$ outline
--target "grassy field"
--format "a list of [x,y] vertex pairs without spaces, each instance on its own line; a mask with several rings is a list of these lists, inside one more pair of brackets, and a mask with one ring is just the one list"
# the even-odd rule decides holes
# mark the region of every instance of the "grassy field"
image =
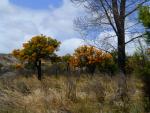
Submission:
[[91,78],[84,75],[80,77],[75,77],[57,76],[59,77],[51,76],[45,76],[40,82],[34,75],[28,78],[21,76],[17,77],[3,78],[0,79],[0,113],[144,113],[143,101],[142,100],[143,95],[141,90],[143,85],[141,81],[134,77],[127,78],[125,86],[123,83],[123,79],[119,76],[112,77],[100,75],[102,76],[97,75]]

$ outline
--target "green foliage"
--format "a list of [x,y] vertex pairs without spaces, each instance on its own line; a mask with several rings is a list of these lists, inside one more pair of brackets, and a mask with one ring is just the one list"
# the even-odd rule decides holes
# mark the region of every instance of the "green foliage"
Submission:
[[142,22],[145,27],[150,28],[150,7],[146,6],[142,6],[141,8],[140,6],[139,17],[140,21]]
[[150,81],[150,61],[148,62],[147,62],[145,66],[139,70],[139,74],[143,77],[145,78],[149,78]]
[[150,7],[148,6],[143,6],[141,7],[140,8],[139,15],[139,19],[143,24],[146,28],[147,29],[145,37],[147,43],[150,44],[150,29],[149,31],[150,27]]
[[0,62],[0,71],[3,66]]
[[69,61],[71,57],[71,55],[69,54],[65,54],[67,55],[62,56],[62,61],[68,63],[69,63]]
[[145,110],[146,112],[150,112],[150,86],[149,88],[150,80],[150,61],[148,62],[147,62],[145,66],[143,68],[139,69],[138,73],[142,79],[144,84],[143,88],[144,94],[144,104]]
[[146,112],[149,112],[150,111],[149,107],[150,109],[150,86],[149,88],[150,80],[150,61],[148,57],[146,56],[146,52],[144,55],[138,52],[136,53],[131,57],[133,58],[130,58],[130,63],[127,65],[131,65],[129,66],[132,67],[134,72],[135,72],[135,76],[136,75],[142,80],[143,84],[142,91],[143,89],[143,96],[144,94],[143,100],[144,108]]
[[35,70],[35,64],[33,62],[29,62],[25,64],[24,67],[26,69],[31,70]]
[[117,65],[114,61],[113,59],[108,59],[110,60],[103,61],[103,62],[98,64],[98,68],[100,72],[105,73],[106,73],[112,76],[113,75],[115,75],[118,71],[119,70]]
[[148,45],[150,45],[150,32],[148,31],[147,31],[145,36],[145,40]]
[[55,54],[53,54],[50,56],[50,60],[52,64],[56,63],[61,62],[61,57]]
[[140,74],[141,72],[139,74],[139,70],[142,70],[144,66],[145,67],[149,62],[148,54],[147,50],[142,50],[142,51],[139,49],[137,49],[137,50],[132,56],[128,56],[127,59],[126,64],[126,68],[127,74],[131,74],[134,73],[139,76],[142,74]]
[[119,70],[117,63],[117,52],[116,51],[112,51],[111,53],[112,57],[112,59],[108,59],[103,61],[103,62],[98,64],[98,68],[100,72],[110,74],[108,75],[112,75],[111,76],[116,74]]
[[131,73],[135,72],[137,73],[137,69],[138,71],[140,67],[141,68],[144,64],[144,58],[138,50],[137,52],[135,52],[132,56],[128,56],[127,58],[126,65],[126,70],[127,74],[133,74]]

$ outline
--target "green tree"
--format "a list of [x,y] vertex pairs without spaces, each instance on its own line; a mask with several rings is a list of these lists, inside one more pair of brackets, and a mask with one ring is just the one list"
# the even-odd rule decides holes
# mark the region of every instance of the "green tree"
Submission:
[[146,29],[146,37],[145,35],[146,41],[149,45],[150,43],[150,7],[146,6],[142,6],[139,11],[139,18],[140,22],[142,22]]
[[71,55],[69,54],[65,54],[67,55],[62,56],[62,61],[66,63],[69,63],[69,61],[71,57]]
[[[150,112],[150,85],[149,87],[150,81],[150,62],[148,59],[144,64],[144,66],[140,67],[140,65],[138,71],[139,75],[141,75],[144,85],[143,87],[144,93],[145,110],[146,112]],[[139,13],[139,17],[140,23],[141,21],[143,25],[144,25],[146,33],[145,36],[146,41],[149,47],[150,45],[150,7],[148,6],[144,6],[140,7]],[[148,55],[150,55],[150,48],[146,49],[148,50]],[[138,61],[139,63],[139,60]]]
[[35,65],[33,66],[37,69],[38,75],[38,79],[41,80],[42,74],[41,70],[41,66],[42,60],[43,60],[47,58],[51,58],[49,57],[54,54],[55,51],[57,51],[60,44],[60,42],[55,39],[53,39],[53,38],[42,35],[40,35],[32,37],[32,39],[28,41],[29,42],[23,44],[23,48],[19,49],[13,51],[13,54],[16,58],[25,63],[31,63]]
[[65,65],[67,73],[68,71],[69,73],[67,74],[70,74],[70,67],[69,63],[72,56],[69,54],[65,54],[67,55],[62,56],[62,61]]
[[145,27],[150,28],[150,7],[146,6],[142,6],[140,9],[139,14],[139,18],[141,22],[142,22]]
[[[141,6],[139,12],[139,19],[141,23],[142,23],[145,28],[146,33],[145,36],[146,41],[149,46],[150,46],[150,6]],[[148,48],[148,55],[150,51],[150,48]]]

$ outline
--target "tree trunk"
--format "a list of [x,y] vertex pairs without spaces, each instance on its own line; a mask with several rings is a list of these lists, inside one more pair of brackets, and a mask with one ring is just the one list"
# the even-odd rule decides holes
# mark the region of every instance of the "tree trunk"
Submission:
[[118,65],[120,69],[121,72],[125,74],[126,74],[125,65],[126,67],[126,60],[125,47],[125,35],[122,34],[124,33],[120,33],[119,37],[118,38]]
[[118,65],[120,69],[121,72],[125,74],[125,70],[126,62],[125,64],[126,59],[125,50],[125,12],[126,0],[121,0],[120,6],[120,10],[118,6],[117,0],[112,0],[113,13],[116,26],[117,30],[117,33],[116,33],[118,40]]
[[67,78],[69,76],[71,76],[71,72],[70,67],[68,61],[66,65],[67,69],[66,67]]
[[37,69],[38,73],[37,71],[38,75],[38,80],[41,80],[42,78],[41,65],[41,60],[40,60],[38,61],[37,62]]

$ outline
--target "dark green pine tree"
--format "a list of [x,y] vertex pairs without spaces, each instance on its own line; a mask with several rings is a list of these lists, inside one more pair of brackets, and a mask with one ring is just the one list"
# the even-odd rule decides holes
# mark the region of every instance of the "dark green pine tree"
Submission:
[[146,29],[146,34],[145,38],[148,45],[150,45],[150,7],[148,6],[142,6],[140,9],[139,14],[139,18],[141,22],[142,22]]

